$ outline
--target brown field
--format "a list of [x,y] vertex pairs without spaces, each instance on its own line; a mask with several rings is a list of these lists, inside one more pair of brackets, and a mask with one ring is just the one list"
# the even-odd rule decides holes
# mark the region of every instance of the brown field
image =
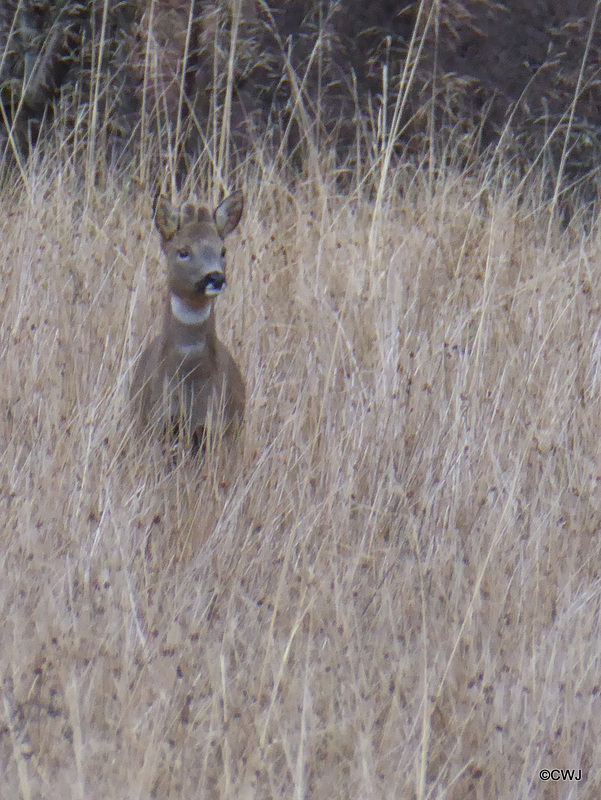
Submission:
[[[134,358],[160,321],[164,272],[147,193],[114,177],[87,192],[72,166],[57,159],[29,166],[20,190],[4,190],[0,207],[0,256],[3,266],[0,349],[0,671],[0,796],[3,800],[306,799],[329,800],[590,799],[601,797],[601,445],[600,236],[577,215],[565,231],[549,222],[549,209],[490,176],[476,180],[449,168],[436,175],[391,167],[389,187],[376,204],[356,189],[342,193],[326,178],[286,183],[275,168],[246,168],[239,175],[248,202],[240,229],[228,239],[228,289],[217,305],[218,331],[242,367],[248,386],[246,426],[237,448],[213,442],[204,461],[181,452],[176,464],[153,437],[135,438],[127,399]],[[543,783],[541,768],[582,769],[581,781]]]

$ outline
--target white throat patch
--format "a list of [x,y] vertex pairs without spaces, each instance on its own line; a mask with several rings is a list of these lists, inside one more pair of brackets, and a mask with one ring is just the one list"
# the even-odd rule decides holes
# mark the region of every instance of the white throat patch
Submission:
[[197,358],[204,352],[205,348],[205,341],[203,336],[201,341],[197,343],[180,345],[176,348],[184,360],[190,358]]
[[187,304],[176,295],[172,294],[170,300],[172,313],[177,320],[183,324],[188,325],[201,325],[208,319],[212,311],[212,307],[210,303],[203,308],[198,310],[190,308]]

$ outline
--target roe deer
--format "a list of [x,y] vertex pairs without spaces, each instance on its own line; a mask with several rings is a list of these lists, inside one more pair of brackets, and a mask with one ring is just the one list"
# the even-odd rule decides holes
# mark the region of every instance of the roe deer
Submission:
[[226,431],[242,423],[245,403],[245,385],[240,370],[226,347],[218,340],[215,329],[214,300],[226,284],[224,238],[238,225],[243,209],[243,194],[237,191],[226,198],[211,215],[208,209],[188,202],[178,211],[163,195],[155,200],[155,223],[161,237],[162,249],[167,261],[167,297],[162,331],[143,352],[137,363],[132,381],[131,394],[138,406],[143,424],[164,420],[166,414],[175,430],[185,429],[197,445],[202,436],[207,418],[222,408]]

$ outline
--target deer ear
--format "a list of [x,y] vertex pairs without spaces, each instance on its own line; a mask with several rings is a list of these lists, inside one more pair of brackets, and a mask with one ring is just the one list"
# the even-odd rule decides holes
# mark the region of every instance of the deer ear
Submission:
[[228,196],[214,211],[214,219],[219,235],[224,238],[235,229],[239,222],[241,217],[244,205],[244,198],[242,192],[238,191]]
[[168,199],[162,195],[156,195],[154,203],[154,208],[155,224],[163,240],[167,241],[173,237],[179,226],[179,213]]

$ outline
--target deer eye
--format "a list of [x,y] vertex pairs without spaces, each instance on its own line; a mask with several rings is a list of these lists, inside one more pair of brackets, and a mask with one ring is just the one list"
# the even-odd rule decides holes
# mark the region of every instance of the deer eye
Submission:
[[182,248],[177,250],[177,257],[182,260],[184,260],[188,259],[190,254],[188,249],[184,248]]
[[221,251],[221,258],[225,258],[226,254],[226,249],[224,246]]

